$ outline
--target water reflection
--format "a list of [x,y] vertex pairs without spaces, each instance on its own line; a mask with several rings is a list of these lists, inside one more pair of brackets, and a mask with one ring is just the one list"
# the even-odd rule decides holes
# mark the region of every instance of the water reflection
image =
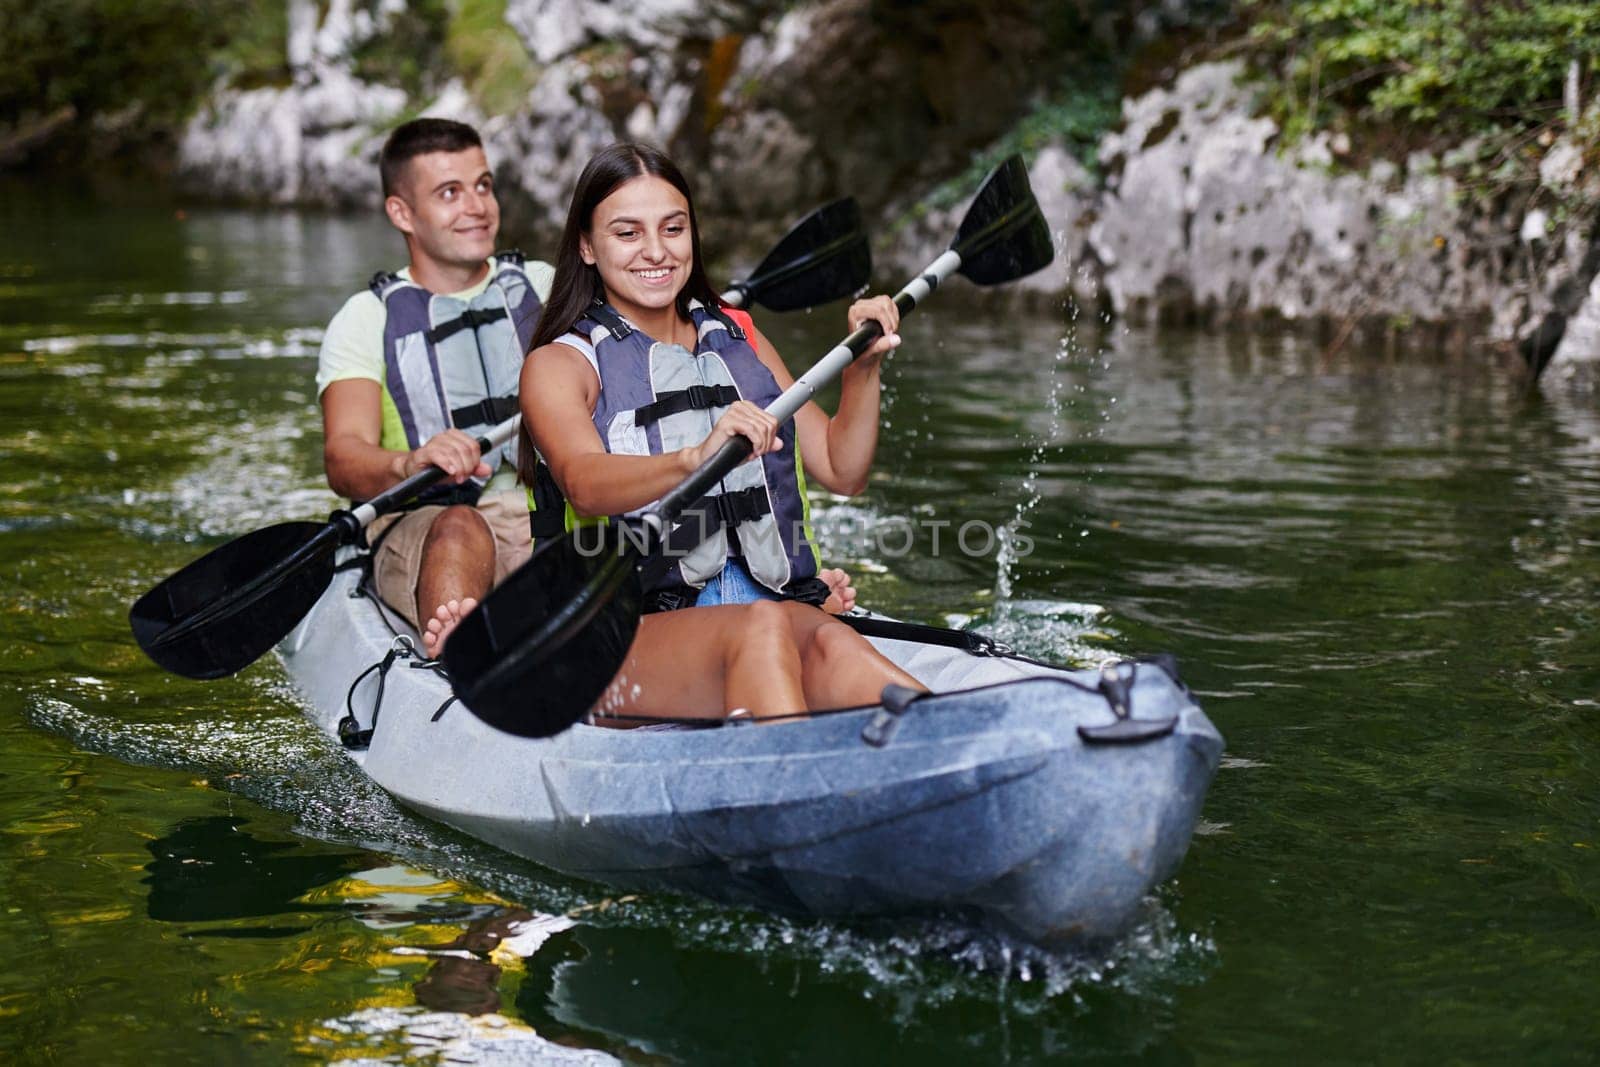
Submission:
[[[949,960],[932,953],[918,962],[918,983],[897,982],[888,974],[867,977],[834,971],[825,961],[769,943],[761,952],[734,949],[685,951],[671,931],[580,926],[556,937],[530,964],[515,1006],[546,1037],[598,1045],[630,1061],[717,1064],[777,1063],[882,1064],[1031,1063],[1061,1057],[1131,1056],[1133,1062],[1183,1064],[1195,1061],[1176,1036],[1158,995],[1131,1000],[1111,987],[1085,982],[1070,998],[1042,1000],[1016,976],[966,986]],[[1084,976],[1107,962],[1085,964]]]
[[[370,858],[355,852],[334,849],[304,840],[264,840],[244,829],[250,820],[242,817],[218,816],[184,820],[170,833],[147,844],[153,857],[142,882],[150,887],[145,907],[150,918],[161,922],[200,923],[263,917],[283,917],[338,910],[338,905],[305,903],[301,900],[309,891],[371,864]],[[189,932],[191,936],[272,937],[303,933],[309,926],[252,926],[231,925]]]

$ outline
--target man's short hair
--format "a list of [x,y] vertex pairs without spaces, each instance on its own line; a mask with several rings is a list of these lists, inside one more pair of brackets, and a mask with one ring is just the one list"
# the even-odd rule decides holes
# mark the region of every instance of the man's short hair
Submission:
[[380,177],[384,197],[395,195],[406,164],[415,157],[436,152],[459,152],[482,147],[481,137],[473,127],[453,120],[437,118],[419,118],[402,124],[391,132],[382,149],[379,161]]

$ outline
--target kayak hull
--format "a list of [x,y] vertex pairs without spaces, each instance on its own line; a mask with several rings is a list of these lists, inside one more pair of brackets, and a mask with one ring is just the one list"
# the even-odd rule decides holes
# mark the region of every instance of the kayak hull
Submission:
[[[516,738],[494,730],[451,699],[446,680],[402,661],[389,672],[369,748],[350,752],[372,779],[410,808],[480,839],[567,874],[627,889],[690,892],[730,904],[821,916],[944,912],[991,924],[1039,943],[1064,944],[1111,937],[1125,929],[1147,892],[1177,871],[1222,750],[1222,738],[1182,686],[1155,664],[1137,665],[1128,705],[1135,719],[1177,718],[1171,733],[1134,744],[1088,744],[1078,731],[1117,721],[1092,672],[1068,671],[876,637],[874,643],[936,691],[896,715],[871,707],[766,726],[743,720],[713,728],[620,730],[580,725],[549,739]],[[336,736],[348,692],[361,726],[368,726],[376,676],[351,688],[359,673],[385,657],[396,635],[373,602],[357,594],[357,574],[345,571],[279,650],[318,725]]]

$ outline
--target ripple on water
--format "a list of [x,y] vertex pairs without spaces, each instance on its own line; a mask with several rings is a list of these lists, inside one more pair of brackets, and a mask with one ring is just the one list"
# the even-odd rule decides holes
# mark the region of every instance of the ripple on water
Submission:
[[[316,356],[322,331],[300,328],[281,331],[272,337],[254,336],[241,330],[213,333],[172,333],[161,331],[129,333],[77,334],[25,339],[21,351],[55,355],[68,355],[91,349],[118,348],[189,351],[202,350],[221,358],[266,357],[278,356],[304,358]],[[98,364],[73,365],[57,364],[50,367],[53,374],[99,373],[104,369]]]
[[790,966],[809,980],[867,989],[865,996],[889,1005],[896,1024],[907,1027],[931,1012],[962,1003],[999,1004],[1008,1015],[1023,1018],[1066,1007],[1083,1007],[1084,996],[1110,991],[1146,1000],[1170,1001],[1182,987],[1201,981],[1217,963],[1217,948],[1208,935],[1182,929],[1163,895],[1150,895],[1129,930],[1114,942],[1096,947],[1054,950],[946,919],[908,918],[855,921],[804,919],[729,910],[696,901],[667,897],[632,898],[589,920],[610,927],[659,929],[668,933],[675,948],[750,958],[764,968]]
[[63,682],[49,695],[36,692],[27,697],[24,715],[33,726],[67,738],[77,747],[128,763],[191,772],[210,785],[295,818],[295,831],[317,840],[379,851],[460,881],[479,884],[542,912],[561,912],[587,901],[592,891],[409,812],[361,772],[336,744],[304,717],[280,711],[300,704],[297,695],[277,671],[256,673],[251,703],[272,710],[235,715],[209,708],[176,721],[135,720],[127,713],[103,710],[98,690]]
[[1106,609],[1094,604],[1042,599],[999,599],[986,614],[974,616],[959,614],[946,615],[950,625],[977,630],[993,637],[1031,658],[1069,665],[1095,665],[1125,655],[1114,646],[1120,635],[1110,624]]

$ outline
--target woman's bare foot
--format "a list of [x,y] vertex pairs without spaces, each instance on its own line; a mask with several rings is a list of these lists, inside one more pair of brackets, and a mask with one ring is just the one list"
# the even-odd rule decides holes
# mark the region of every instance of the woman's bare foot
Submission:
[[438,658],[442,652],[445,641],[464,616],[472,611],[478,604],[477,599],[470,597],[459,600],[451,600],[439,606],[432,618],[428,619],[422,638],[425,650],[430,658]]
[[842,569],[831,568],[819,571],[818,576],[830,589],[830,594],[822,606],[822,610],[831,614],[842,614],[851,611],[856,605],[856,591],[847,574]]

